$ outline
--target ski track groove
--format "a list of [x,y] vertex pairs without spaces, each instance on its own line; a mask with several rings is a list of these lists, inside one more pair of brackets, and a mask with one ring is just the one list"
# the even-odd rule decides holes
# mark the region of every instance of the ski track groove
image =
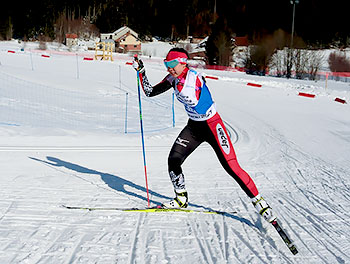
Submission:
[[[277,251],[280,255],[286,262],[286,263],[290,262],[289,258],[287,254],[289,254],[289,251],[285,248],[285,244],[279,239],[281,239],[272,226],[271,227],[269,223],[267,228],[265,228],[263,222],[262,224],[262,219],[258,213],[254,211],[253,210],[253,214],[258,216],[259,221],[254,224],[256,225],[250,225],[248,229],[244,229],[248,237],[249,235],[249,231],[253,230],[261,239],[260,241],[263,243],[268,243],[271,247],[272,248]],[[245,211],[250,211],[249,208],[245,202],[241,197],[240,200],[245,209]],[[270,257],[266,255],[264,255],[268,258]],[[249,217],[252,218],[252,216]]]
[[165,235],[163,231],[164,230],[159,230],[160,234],[160,241],[161,251],[161,255],[163,259],[164,260],[168,263],[170,263],[170,258],[166,255],[168,255],[167,252],[165,244]]
[[135,227],[135,231],[134,231],[132,239],[127,263],[132,264],[136,263],[135,261],[137,256],[136,251],[137,253],[137,243],[139,239],[139,236],[138,238],[140,231],[141,223],[144,219],[145,215],[145,213],[140,213],[137,220]]
[[210,251],[206,242],[202,243],[200,237],[199,239],[199,235],[200,231],[196,230],[201,228],[199,227],[197,221],[190,221],[190,225],[194,234],[195,240],[198,247],[198,249],[201,254],[202,255],[200,255],[204,263],[214,264],[214,263],[211,257]]
[[2,214],[2,216],[0,218],[0,223],[2,220],[10,210],[12,207],[14,203],[14,201],[11,201],[10,204],[5,210]]
[[228,262],[228,242],[227,225],[225,220],[225,216],[223,214],[221,217],[221,229],[219,224],[220,232],[218,232],[221,236],[221,248],[223,257],[226,263]]
[[[349,184],[344,179],[341,175],[346,175],[346,171],[317,157],[312,157],[300,150],[292,143],[284,139],[279,142],[287,147],[280,147],[282,155],[280,159],[283,165],[284,173],[293,184],[296,189],[297,195],[304,195],[306,203],[298,204],[289,196],[284,196],[283,199],[288,205],[282,210],[288,210],[291,217],[285,219],[290,219],[297,227],[304,231],[311,239],[313,244],[318,244],[323,250],[310,251],[317,256],[310,257],[315,260],[318,257],[323,263],[329,263],[330,260],[329,255],[334,257],[333,261],[344,263],[346,249],[343,245],[339,246],[339,237],[333,238],[334,234],[341,236],[347,235],[339,232],[329,222],[339,222],[344,225],[349,226],[347,219],[348,218],[345,204],[349,199],[347,188]],[[306,236],[298,232],[294,232],[293,236],[297,237],[299,241],[296,245],[300,244],[304,245],[305,249],[312,249],[309,243],[304,242]],[[310,224],[306,223],[306,225],[300,224],[300,218],[310,221]],[[323,232],[325,240],[319,240],[317,233]],[[318,214],[314,213],[315,210],[323,212],[322,217]],[[288,192],[291,194],[295,192],[290,192],[294,188],[287,187]],[[327,216],[337,218],[327,221]],[[328,251],[330,254],[320,253],[324,250]],[[339,204],[334,201],[345,201]],[[287,220],[283,224],[288,225]],[[298,219],[293,218],[299,215]]]
[[[325,225],[317,224],[324,222],[322,218],[312,213],[312,211],[299,205],[295,208],[298,208],[298,212],[311,222],[307,229],[306,226],[298,224],[299,220],[293,220],[296,224],[301,229],[312,238],[313,242],[314,243],[322,245],[323,250],[327,250],[337,259],[341,258],[335,255],[331,250],[329,250],[330,246],[337,250],[341,254],[345,256],[341,249],[338,246],[339,240],[332,238],[332,230],[327,226],[329,225]],[[297,232],[293,235],[299,237],[299,241],[304,244],[305,248],[309,248],[309,244],[302,242],[306,239],[299,235],[300,232]],[[322,233],[328,237],[327,241],[325,242],[319,239],[317,234],[318,233]],[[318,255],[326,264],[330,261],[323,258],[319,251],[315,251],[314,253]],[[295,205],[293,201],[285,200],[291,205],[289,206]],[[315,230],[317,233],[315,234],[314,235]]]
[[80,249],[80,246],[84,243],[82,242],[86,240],[84,238],[88,236],[87,234],[81,234],[79,240],[75,243],[74,244],[72,248],[70,249],[70,253],[66,261],[65,260],[65,264],[69,264],[74,262],[74,260],[78,260],[75,258],[78,256],[76,256]]
[[[222,218],[223,216],[222,214],[221,216],[215,215],[210,215],[210,218],[213,220],[209,223],[207,222],[209,229],[208,231],[211,231],[211,236],[215,242],[216,245],[223,261],[215,260],[214,263],[222,263],[222,261],[227,262],[225,245],[226,241],[225,240],[225,236],[223,233],[223,222],[221,221],[216,221],[216,218]],[[214,241],[212,241],[210,246],[208,246],[209,249],[214,248],[213,245]],[[211,255],[217,255],[212,253],[211,251]],[[207,244],[208,244],[207,240],[205,240]],[[217,257],[220,258],[220,256]]]
[[[244,245],[248,248],[253,255],[257,257],[260,262],[265,264],[269,264],[269,262],[267,262],[260,256],[259,252],[255,250],[249,241],[246,241],[244,237],[237,231],[233,228],[231,228],[231,230],[235,235],[243,244]],[[240,252],[238,250],[235,255],[239,255]]]
[[[262,222],[259,218],[259,222],[254,226],[252,228],[255,232],[261,239],[260,242],[262,243],[261,245],[262,247],[264,242],[268,243],[272,249],[273,249],[279,253],[279,257],[284,259],[285,263],[292,263],[290,259],[290,257],[288,257],[289,251],[286,246],[283,242],[280,237],[275,230],[270,224],[264,223],[268,225],[269,226],[265,228],[263,223]],[[274,256],[269,256],[266,252],[265,256],[268,260],[269,258],[272,260]],[[249,230],[246,230],[246,233],[249,238]],[[261,228],[257,227],[260,226]]]
[[221,216],[215,215],[209,215],[211,216],[207,216],[212,220],[210,222],[206,221],[205,223],[207,224],[209,229],[208,231],[212,231],[207,235],[210,235],[212,239],[213,240],[215,240],[216,247],[213,247],[214,241],[211,241],[209,242],[206,238],[206,236],[203,231],[203,228],[201,228],[202,232],[201,232],[205,242],[210,254],[210,256],[215,256],[217,252],[213,252],[212,249],[213,248],[218,248],[218,250],[221,254],[222,260],[220,260],[220,254],[217,258],[219,259],[213,259],[213,257],[212,257],[213,263],[221,263],[225,258],[223,252],[222,244],[220,242],[220,232],[217,232],[216,227],[215,229],[215,224],[217,224],[216,218]]

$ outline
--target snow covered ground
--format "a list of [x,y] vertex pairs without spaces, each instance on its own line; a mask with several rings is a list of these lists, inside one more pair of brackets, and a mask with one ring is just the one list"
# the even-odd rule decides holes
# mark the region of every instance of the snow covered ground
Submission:
[[[13,42],[0,42],[0,190],[0,263],[350,263],[350,177],[350,106],[333,101],[337,97],[350,101],[350,83],[327,81],[316,82],[252,76],[237,72],[199,70],[205,75],[216,76],[219,80],[207,79],[219,112],[228,125],[241,166],[253,177],[261,193],[277,213],[284,227],[299,249],[299,254],[293,257],[272,227],[261,219],[241,189],[222,169],[210,147],[204,144],[190,156],[183,166],[191,207],[238,212],[224,216],[189,213],[132,213],[108,211],[81,211],[63,209],[60,205],[115,207],[147,207],[141,143],[138,131],[137,87],[134,69],[125,63],[131,58],[119,55],[114,62],[100,61],[83,61],[85,54],[62,55],[46,51],[51,57],[41,57],[41,52],[20,51],[21,46]],[[188,120],[180,103],[175,103],[175,128],[172,127],[171,99],[172,95],[170,91],[160,97],[152,99],[142,97],[146,133],[145,137],[147,166],[151,203],[155,205],[173,197],[172,186],[167,174],[167,156],[174,139]],[[166,72],[159,57],[144,59],[149,80],[154,83],[161,80]],[[125,110],[126,92],[129,100],[128,133],[125,133]],[[297,96],[299,92],[316,94],[315,98]],[[258,83],[263,87],[251,87],[246,83]]]

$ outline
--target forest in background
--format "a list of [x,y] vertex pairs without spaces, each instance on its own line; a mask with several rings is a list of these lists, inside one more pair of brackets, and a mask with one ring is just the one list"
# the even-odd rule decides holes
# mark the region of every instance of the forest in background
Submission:
[[[210,36],[214,30],[225,31],[228,35],[247,36],[252,42],[257,41],[279,29],[291,33],[292,24],[293,6],[289,0],[272,0],[268,1],[248,0],[191,0],[67,0],[61,1],[47,0],[23,2],[17,5],[8,1],[2,4],[0,15],[0,39],[7,39],[14,38],[27,40],[38,39],[42,37],[53,40],[60,40],[59,29],[63,22],[67,21],[84,24],[92,32],[111,33],[125,24],[140,34],[141,39],[147,36],[157,36],[167,40],[175,40],[189,36],[200,37]],[[341,47],[349,46],[349,39],[350,35],[347,19],[347,11],[344,1],[337,0],[330,2],[322,0],[300,0],[295,7],[295,35],[301,38],[309,46],[324,48],[334,45]]]

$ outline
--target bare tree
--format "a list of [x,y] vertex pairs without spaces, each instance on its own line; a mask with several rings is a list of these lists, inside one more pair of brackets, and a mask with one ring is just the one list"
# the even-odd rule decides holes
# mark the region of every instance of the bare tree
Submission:
[[292,53],[289,48],[285,48],[285,49],[277,51],[273,56],[271,61],[269,65],[272,71],[276,72],[277,76],[287,76],[288,71],[286,63],[288,63],[289,57],[293,57],[292,64],[293,68],[290,68],[290,73],[295,72],[295,78],[300,79],[308,78],[311,80],[315,80],[318,72],[322,65],[324,61],[324,56],[322,51],[317,50],[297,49],[293,49]]
[[267,68],[268,65],[272,55],[269,51],[265,45],[260,44],[260,45],[249,46],[249,58],[247,62],[246,68],[249,68],[248,72],[261,75],[265,75]]
[[62,12],[58,19],[56,21],[55,26],[55,30],[56,40],[62,43],[65,39],[65,35],[68,33],[74,33],[78,35],[79,37],[88,38],[98,36],[99,31],[95,25],[91,23],[91,17],[87,16],[83,18],[81,17],[77,18],[73,18],[75,14],[71,13],[68,14],[70,14],[67,18],[66,13],[67,12]]
[[217,56],[218,58],[218,65],[226,66],[230,66],[230,62],[232,61],[232,46],[229,38],[227,34],[223,32],[219,32],[218,36],[217,37],[214,41],[214,43],[217,48],[218,52]]
[[[301,50],[302,49],[306,48],[306,46],[304,42],[300,37],[296,36],[293,39],[293,46],[289,45],[285,50],[286,51],[285,62],[286,77],[289,78],[293,75],[292,74],[293,69],[295,70],[296,74],[296,78],[301,78],[301,77],[305,63],[305,59]],[[288,35],[287,39],[289,40],[292,37]]]
[[307,50],[299,49],[294,49],[292,53],[293,62],[292,63],[294,64],[295,76],[298,79],[303,79],[306,72],[306,69],[309,62],[309,55],[308,57],[309,52]]
[[346,52],[341,52],[333,51],[329,56],[328,61],[330,69],[333,72],[350,72],[350,61],[347,57],[345,53]]
[[293,49],[289,47],[284,49],[285,53],[284,59],[285,71],[285,75],[288,79],[289,78],[292,76],[293,58]]
[[271,45],[275,48],[271,57],[268,67],[274,71],[275,71],[277,76],[280,77],[286,74],[285,65],[286,61],[285,58],[286,54],[288,54],[286,49],[285,48],[288,44],[289,36],[287,33],[280,29],[275,31],[272,37]]
[[272,56],[269,65],[270,70],[274,71],[277,77],[281,77],[283,74],[284,69],[283,62],[283,51],[279,50],[276,50],[274,54]]
[[283,71],[283,65],[287,64],[281,60],[285,57],[281,57],[282,53],[278,51],[285,47],[287,38],[286,36],[287,34],[282,30],[277,30],[271,35],[266,36],[256,41],[255,40],[256,45],[249,47],[249,54],[250,58],[246,61],[250,64],[245,65],[248,67],[252,67],[252,71],[258,72],[260,74],[264,74],[267,70],[272,64],[272,67],[276,68],[278,76],[281,76]]
[[317,73],[321,67],[324,61],[324,54],[319,50],[309,50],[305,56],[307,57],[306,72],[310,73],[309,74],[309,79],[311,80],[315,80],[317,75]]

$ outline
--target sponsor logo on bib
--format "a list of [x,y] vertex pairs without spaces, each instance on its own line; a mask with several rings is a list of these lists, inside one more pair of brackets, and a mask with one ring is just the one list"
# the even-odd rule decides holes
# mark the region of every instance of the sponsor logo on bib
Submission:
[[230,152],[230,146],[228,140],[228,138],[223,128],[222,128],[221,124],[218,123],[216,127],[217,134],[222,150],[228,155]]

